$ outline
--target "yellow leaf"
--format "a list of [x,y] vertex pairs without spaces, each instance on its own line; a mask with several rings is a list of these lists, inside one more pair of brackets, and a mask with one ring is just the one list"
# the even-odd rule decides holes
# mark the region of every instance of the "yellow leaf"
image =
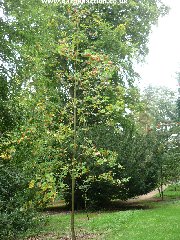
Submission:
[[35,180],[31,180],[30,184],[29,182],[29,187],[30,189],[34,188]]
[[0,156],[2,159],[7,160],[11,159],[11,155],[9,155],[6,153],[2,153]]

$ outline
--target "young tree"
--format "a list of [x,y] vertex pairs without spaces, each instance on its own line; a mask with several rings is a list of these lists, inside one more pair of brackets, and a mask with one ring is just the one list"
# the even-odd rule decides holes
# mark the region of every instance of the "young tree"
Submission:
[[[76,191],[82,190],[86,193],[99,183],[103,183],[107,186],[121,186],[121,177],[116,177],[113,171],[114,167],[118,170],[119,164],[116,160],[117,154],[109,148],[101,148],[96,146],[91,134],[95,130],[100,137],[102,127],[112,131],[111,139],[117,131],[117,126],[122,127],[128,108],[133,114],[134,108],[134,99],[133,82],[137,75],[133,69],[134,57],[146,55],[147,50],[146,46],[151,27],[157,20],[162,11],[162,5],[158,5],[158,1],[130,1],[126,4],[112,5],[85,4],[74,7],[70,4],[63,5],[44,4],[40,1],[31,0],[27,1],[17,1],[7,0],[4,4],[6,11],[11,16],[6,22],[7,26],[11,26],[12,32],[5,33],[5,38],[10,39],[17,59],[15,63],[16,69],[13,80],[15,85],[19,84],[20,91],[17,98],[22,117],[18,129],[26,128],[29,135],[29,124],[37,136],[37,140],[33,145],[33,149],[39,145],[40,153],[36,153],[35,168],[37,172],[43,165],[51,166],[53,177],[61,180],[61,186],[71,186],[72,198],[74,194],[74,186]],[[34,190],[34,186],[38,185],[39,173],[36,179],[31,181],[30,189]],[[73,222],[74,217],[72,213],[72,236],[75,240]],[[30,144],[22,146],[31,149]],[[68,181],[72,177],[72,186]],[[27,163],[32,155],[30,153]],[[46,153],[50,155],[48,159]]]

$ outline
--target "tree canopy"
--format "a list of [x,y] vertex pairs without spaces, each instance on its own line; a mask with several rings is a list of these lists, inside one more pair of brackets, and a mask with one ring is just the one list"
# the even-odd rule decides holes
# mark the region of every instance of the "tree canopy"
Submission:
[[[140,1],[130,0],[125,4],[83,4],[79,5],[65,4],[49,4],[39,0],[7,0],[2,3],[4,14],[1,18],[1,52],[0,59],[1,67],[0,90],[0,130],[1,138],[0,157],[7,176],[11,173],[22,168],[22,172],[18,172],[20,188],[25,193],[22,200],[18,191],[19,204],[24,206],[23,210],[41,208],[58,198],[64,198],[67,204],[74,204],[73,208],[101,207],[113,199],[119,198],[124,199],[146,193],[157,186],[158,179],[157,164],[154,160],[155,153],[160,150],[153,147],[153,141],[157,141],[156,133],[147,131],[148,127],[156,128],[157,124],[162,121],[176,118],[174,103],[171,98],[175,95],[167,89],[153,89],[149,87],[142,95],[134,83],[138,76],[134,69],[134,61],[143,61],[148,51],[147,45],[152,26],[157,23],[159,17],[167,12],[167,8],[158,0],[146,0]],[[10,174],[9,181],[13,183],[14,175]],[[15,197],[17,193],[10,192]],[[75,203],[72,197],[75,193]],[[10,207],[9,213],[14,212]]]

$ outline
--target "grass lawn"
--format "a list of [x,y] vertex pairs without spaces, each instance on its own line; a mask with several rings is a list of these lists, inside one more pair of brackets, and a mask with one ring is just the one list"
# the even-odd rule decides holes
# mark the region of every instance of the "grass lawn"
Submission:
[[[89,221],[85,213],[76,213],[76,230],[79,237],[76,239],[119,240],[180,240],[180,186],[177,187],[177,191],[174,191],[174,187],[169,186],[165,191],[165,201],[162,202],[157,199],[154,201],[146,201],[140,202],[138,208],[141,206],[146,209],[119,211],[109,211],[89,213]],[[48,216],[49,221],[43,230],[39,239],[69,239],[70,233],[69,234],[70,224],[70,212],[63,212],[65,213],[54,214]]]
[[[176,185],[172,185],[167,188],[164,192],[164,199],[167,200],[177,199],[179,197],[180,199],[180,184],[174,184]],[[155,197],[159,197],[159,193],[158,195]]]

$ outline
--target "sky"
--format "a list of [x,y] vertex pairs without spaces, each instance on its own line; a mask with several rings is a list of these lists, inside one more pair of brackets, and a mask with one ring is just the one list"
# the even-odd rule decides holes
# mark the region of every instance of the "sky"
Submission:
[[162,1],[171,7],[169,14],[159,19],[158,25],[153,27],[152,32],[149,39],[149,53],[146,59],[146,64],[137,65],[136,69],[141,76],[141,80],[140,83],[142,88],[150,84],[154,86],[165,86],[169,88],[176,89],[178,85],[176,78],[176,72],[180,70],[180,26],[179,28],[180,22],[180,0],[164,0]]

